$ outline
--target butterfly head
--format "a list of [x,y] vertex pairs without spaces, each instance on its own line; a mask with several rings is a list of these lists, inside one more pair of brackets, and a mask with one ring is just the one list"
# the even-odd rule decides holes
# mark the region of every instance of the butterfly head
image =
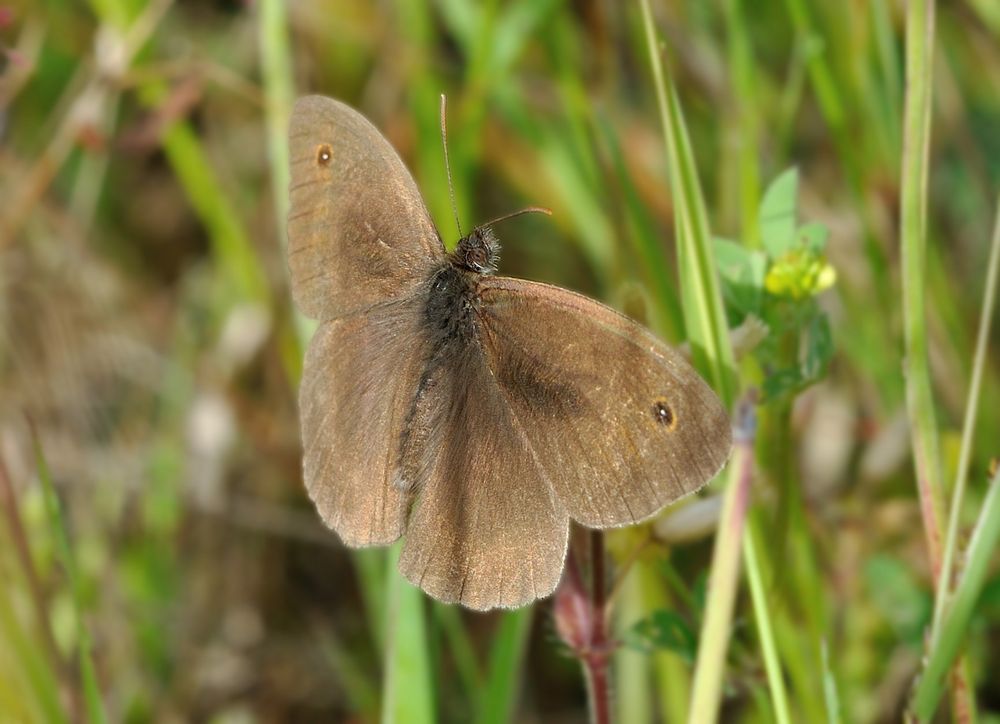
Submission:
[[499,240],[489,226],[479,226],[460,240],[452,256],[454,263],[461,268],[480,274],[492,274],[497,270],[500,248]]

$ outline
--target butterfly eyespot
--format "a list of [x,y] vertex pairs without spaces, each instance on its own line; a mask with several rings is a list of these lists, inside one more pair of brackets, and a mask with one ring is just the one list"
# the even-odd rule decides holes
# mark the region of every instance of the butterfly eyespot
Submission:
[[659,399],[654,404],[652,408],[653,416],[657,423],[665,426],[669,430],[673,430],[677,423],[677,419],[673,409],[665,399]]
[[332,148],[327,144],[322,144],[317,148],[316,159],[317,163],[322,166],[328,166],[332,160],[333,155]]

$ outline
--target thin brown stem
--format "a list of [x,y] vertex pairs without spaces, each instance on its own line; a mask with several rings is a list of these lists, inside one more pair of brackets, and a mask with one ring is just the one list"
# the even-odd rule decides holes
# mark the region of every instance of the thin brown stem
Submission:
[[592,599],[595,611],[600,612],[604,610],[605,594],[605,548],[603,530],[591,530],[589,535],[592,572],[591,583],[592,593]]
[[588,691],[591,719],[594,724],[607,724],[611,721],[610,710],[610,684],[609,675],[610,653],[613,647],[612,643],[608,638],[606,598],[605,561],[606,551],[603,531],[593,529],[589,534],[591,573],[591,606],[593,614],[591,618],[592,626],[588,650],[583,653],[582,659]]
[[[580,661],[587,689],[590,720],[595,724],[607,724],[611,723],[610,700],[610,657],[616,643],[609,637],[607,584],[605,561],[606,553],[603,532],[578,530],[570,547],[563,579],[554,601],[554,615],[556,628],[560,636]],[[589,558],[590,568],[589,587],[583,574],[581,562]]]
[[595,661],[595,656],[591,655],[583,659],[585,677],[587,685],[591,722],[595,724],[607,724],[611,723],[610,704],[610,690],[608,656],[604,655],[601,662]]

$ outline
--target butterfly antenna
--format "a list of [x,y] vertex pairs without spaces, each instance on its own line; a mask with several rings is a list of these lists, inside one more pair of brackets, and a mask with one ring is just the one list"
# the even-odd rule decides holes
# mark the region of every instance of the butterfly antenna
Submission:
[[553,212],[549,209],[544,207],[530,206],[517,211],[506,214],[479,225],[477,228],[488,227],[505,220],[529,213],[542,213],[551,216]]
[[451,204],[456,225],[460,238],[464,237],[462,231],[457,207],[449,161],[447,137],[446,112],[446,96],[442,93],[440,97],[440,122],[443,150]]

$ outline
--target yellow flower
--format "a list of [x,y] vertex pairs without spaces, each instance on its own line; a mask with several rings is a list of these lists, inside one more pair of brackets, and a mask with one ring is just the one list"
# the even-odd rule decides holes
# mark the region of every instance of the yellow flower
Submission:
[[799,248],[788,251],[774,261],[768,271],[765,280],[765,287],[769,293],[798,300],[815,295],[832,286],[836,280],[836,271],[823,257],[808,249]]

